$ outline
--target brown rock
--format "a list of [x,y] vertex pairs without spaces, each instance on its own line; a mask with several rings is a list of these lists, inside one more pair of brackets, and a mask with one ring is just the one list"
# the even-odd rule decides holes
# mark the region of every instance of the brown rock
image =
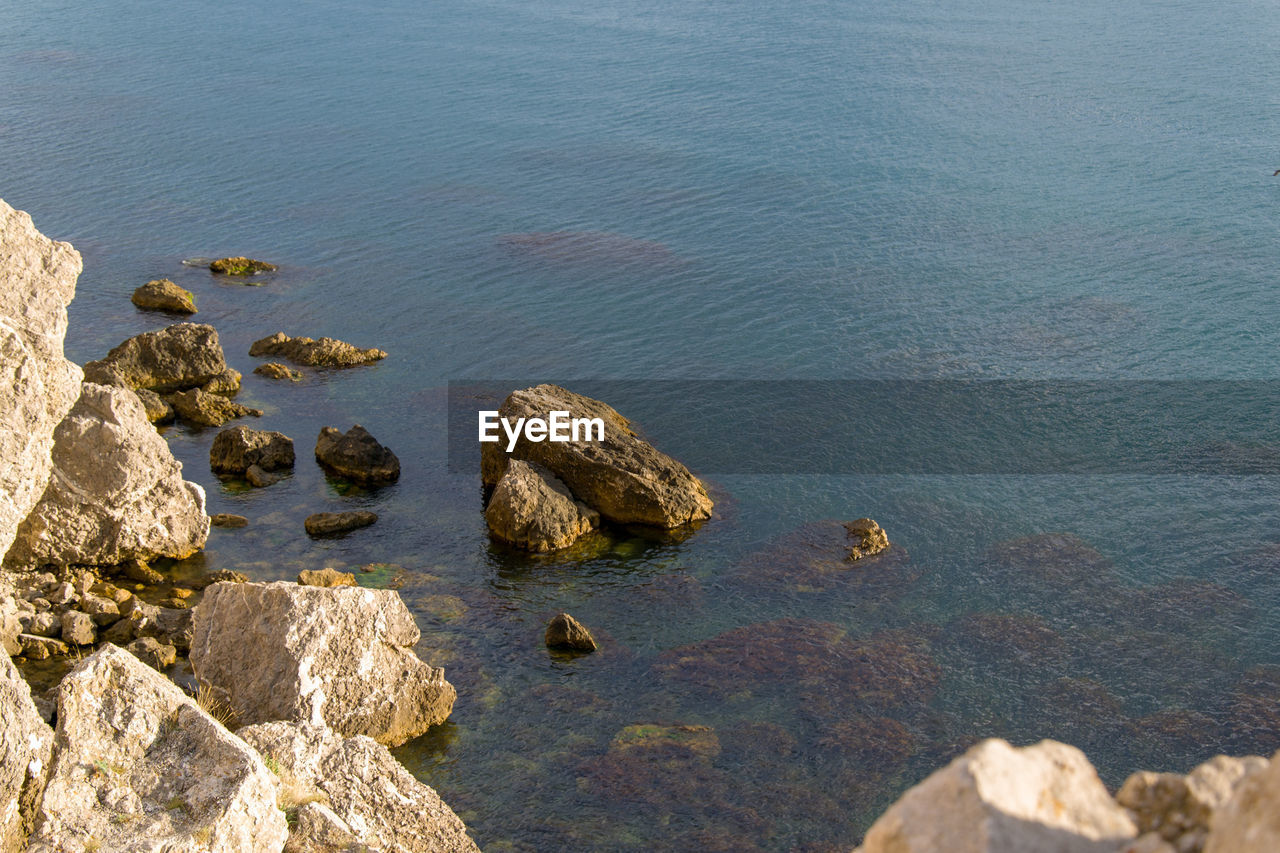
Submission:
[[179,323],[160,330],[141,334],[130,338],[111,350],[105,358],[85,365],[85,381],[108,385],[122,385],[136,390],[142,388],[164,393],[199,387],[223,375],[228,368],[215,328],[206,324]]
[[171,423],[175,420],[175,413],[173,409],[158,393],[145,389],[138,389],[134,391],[144,408],[148,421],[157,425],[163,425]]
[[400,464],[394,453],[382,445],[366,430],[357,423],[344,434],[331,427],[325,427],[320,431],[315,448],[315,458],[324,469],[343,478],[365,485],[380,485],[395,482],[400,475]]
[[197,312],[193,294],[167,279],[157,279],[148,282],[136,289],[131,298],[132,303],[139,308],[146,310],[155,310],[183,314],[193,314]]
[[300,381],[303,377],[302,373],[277,362],[269,362],[254,368],[253,372],[258,375],[273,379],[288,379],[292,381]]
[[209,266],[212,273],[242,277],[255,275],[264,272],[277,271],[277,266],[271,263],[240,256],[223,258],[212,261]]
[[887,549],[890,544],[885,532],[875,521],[867,518],[861,518],[845,525],[851,540],[849,559],[856,560],[877,554]]
[[173,406],[175,414],[185,422],[195,426],[212,427],[221,426],[230,421],[243,416],[262,416],[262,410],[246,407],[218,394],[207,393],[198,388],[171,394],[165,399]]
[[236,370],[229,368],[219,375],[200,386],[200,390],[212,394],[220,394],[224,396],[233,396],[240,390],[242,375]]
[[246,517],[240,515],[224,513],[219,513],[210,517],[211,526],[226,528],[242,528],[248,525],[249,521]]
[[588,629],[567,613],[561,613],[553,618],[548,625],[545,634],[545,643],[550,648],[561,648],[584,652],[594,652],[598,647]]
[[367,511],[350,511],[338,513],[319,513],[308,516],[304,522],[307,533],[314,537],[334,535],[371,525],[377,521],[377,514]]
[[565,548],[599,524],[599,514],[574,498],[566,486],[542,467],[519,460],[510,460],[505,473],[491,496],[485,515],[488,526],[494,537],[514,546],[537,553]]
[[242,474],[255,464],[265,471],[274,471],[293,467],[295,462],[293,443],[291,439],[279,432],[255,430],[243,425],[238,425],[219,432],[212,444],[210,452],[210,464],[213,472],[223,474]]
[[305,366],[346,367],[367,364],[385,358],[388,353],[377,348],[362,349],[332,338],[324,337],[317,340],[307,337],[290,338],[281,331],[272,336],[256,341],[249,350],[250,356],[278,356]]
[[264,470],[260,465],[255,464],[250,466],[245,472],[244,476],[246,481],[255,487],[262,488],[272,485],[283,479],[283,475],[278,473],[271,473]]
[[326,588],[344,586],[358,586],[357,582],[354,574],[340,571],[330,568],[325,568],[318,570],[304,570],[299,573],[297,582],[301,585]]
[[127,650],[148,665],[158,670],[162,670],[176,662],[177,650],[173,645],[162,643],[154,637],[144,637],[134,641],[127,646]]

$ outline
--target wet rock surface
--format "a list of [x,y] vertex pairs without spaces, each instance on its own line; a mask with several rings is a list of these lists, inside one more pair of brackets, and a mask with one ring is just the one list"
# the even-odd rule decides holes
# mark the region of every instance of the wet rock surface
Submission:
[[328,472],[363,485],[383,485],[395,482],[400,476],[400,462],[392,451],[379,443],[366,429],[356,423],[345,434],[332,427],[323,427],[318,436],[315,448],[315,459]]
[[303,377],[302,373],[287,366],[276,362],[270,362],[258,366],[254,368],[253,372],[264,377],[277,380],[287,379],[293,381],[300,381]]
[[544,634],[545,645],[553,649],[561,649],[580,652],[594,652],[598,647],[596,642],[587,628],[567,613],[561,613],[554,617],[549,623]]
[[304,524],[307,534],[313,537],[334,536],[372,525],[377,521],[378,517],[375,513],[367,511],[348,511],[335,513],[327,512],[317,513],[310,515],[305,519]]

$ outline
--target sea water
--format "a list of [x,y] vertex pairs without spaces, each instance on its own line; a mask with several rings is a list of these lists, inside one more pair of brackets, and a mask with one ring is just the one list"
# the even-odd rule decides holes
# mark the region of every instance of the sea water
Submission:
[[[452,720],[396,753],[422,779],[440,790],[486,850],[815,849],[854,843],[882,806],[979,737],[1059,738],[1082,746],[1112,786],[1137,767],[1182,771],[1216,752],[1274,751],[1280,645],[1280,481],[1262,474],[1042,471],[1032,474],[909,472],[822,458],[789,471],[707,471],[718,515],[689,536],[617,530],[563,556],[528,558],[489,543],[478,476],[449,472],[447,385],[460,380],[632,380],[844,381],[887,380],[1268,380],[1280,377],[1278,179],[1275,10],[1263,3],[797,2],[506,0],[283,3],[29,0],[0,14],[0,196],[84,255],[66,350],[79,363],[167,320],[128,303],[135,286],[165,276],[190,289],[245,381],[240,400],[266,410],[258,426],[292,435],[301,461],[290,479],[262,490],[215,479],[207,465],[214,430],[167,429],[166,438],[215,511],[249,515],[248,529],[214,530],[204,555],[172,572],[235,567],[257,579],[293,578],[301,568],[370,566],[361,582],[398,587],[425,631],[421,651],[460,688]],[[338,338],[389,352],[377,366],[275,383],[250,374],[249,343],[274,332]],[[398,485],[365,491],[325,478],[307,459],[318,428],[362,423],[402,459]],[[868,516],[883,524],[899,555],[873,576],[809,570],[832,530],[806,524]],[[546,617],[566,609],[599,633],[603,651],[585,658],[550,655],[540,642]],[[184,258],[242,254],[280,263],[282,271],[249,287],[182,264]],[[378,524],[338,540],[311,541],[301,530],[305,514],[350,507],[377,511]],[[1277,422],[1265,406],[1247,423],[1248,453],[1275,454]],[[725,425],[751,413],[725,405]]]

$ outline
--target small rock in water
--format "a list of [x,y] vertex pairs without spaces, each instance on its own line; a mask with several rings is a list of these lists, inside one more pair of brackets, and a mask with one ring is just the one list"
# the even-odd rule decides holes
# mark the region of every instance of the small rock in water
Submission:
[[246,517],[240,515],[224,513],[221,513],[210,516],[210,520],[211,526],[226,528],[242,528],[248,525],[249,521]]
[[315,447],[315,458],[322,467],[331,473],[364,485],[378,485],[396,482],[400,473],[400,464],[395,454],[376,440],[371,434],[357,423],[344,434],[331,427],[322,428]]
[[252,486],[260,488],[266,487],[274,484],[283,479],[283,475],[275,473],[270,473],[264,470],[260,465],[254,464],[249,467],[245,472],[245,478]]
[[219,394],[225,396],[233,396],[240,390],[242,375],[232,368],[228,368],[202,385],[199,389],[209,394]]
[[259,340],[250,345],[249,356],[280,356],[301,365],[333,367],[345,367],[366,364],[385,358],[388,354],[383,350],[374,348],[362,349],[336,339],[324,337],[317,340],[307,337],[290,338],[281,331],[273,335]]
[[875,521],[868,518],[862,518],[846,524],[846,529],[849,533],[852,544],[849,556],[849,560],[856,560],[877,554],[887,549],[890,544],[886,533]]
[[245,583],[249,580],[247,576],[240,572],[228,569],[221,569],[215,571],[200,579],[194,585],[199,589],[203,589],[216,583],[222,582],[235,583]]
[[304,523],[307,533],[312,536],[322,536],[333,535],[368,526],[376,522],[378,517],[375,513],[367,511],[350,511],[338,513],[318,513],[308,516]]
[[161,584],[165,582],[165,577],[150,567],[145,561],[138,559],[132,559],[119,566],[119,572],[125,577],[136,582],[151,585]]
[[263,272],[277,271],[277,266],[270,263],[241,256],[217,259],[209,263],[209,268],[212,273],[236,276],[251,276]]
[[197,388],[182,392],[172,393],[165,398],[184,422],[196,426],[212,427],[221,426],[231,420],[248,415],[257,417],[263,414],[262,410],[246,407],[234,402],[219,394],[209,393]]
[[551,620],[545,632],[545,643],[550,648],[561,648],[584,652],[594,652],[598,647],[588,629],[567,613],[561,613]]
[[210,466],[215,473],[226,474],[244,473],[252,466],[257,465],[264,471],[272,471],[294,467],[295,457],[292,439],[278,432],[259,430],[240,425],[223,430],[215,437],[210,450]]
[[136,289],[131,298],[132,303],[139,308],[146,310],[157,310],[173,313],[192,314],[197,312],[194,297],[191,293],[167,279],[158,279],[150,281]]
[[256,374],[273,379],[288,379],[292,381],[300,381],[303,377],[302,372],[288,367],[278,362],[270,362],[258,366],[252,371]]
[[302,585],[327,588],[341,586],[357,586],[356,577],[351,573],[338,571],[332,568],[326,568],[318,570],[304,570],[299,573],[297,582]]
[[30,660],[43,660],[53,656],[66,655],[70,652],[67,644],[55,638],[22,634],[18,637],[22,648],[22,655]]

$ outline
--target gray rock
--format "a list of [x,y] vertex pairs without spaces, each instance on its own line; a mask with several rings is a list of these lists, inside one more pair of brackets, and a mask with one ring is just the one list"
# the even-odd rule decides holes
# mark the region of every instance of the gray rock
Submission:
[[[312,792],[327,801],[328,811],[308,816],[318,827],[299,825],[294,833],[322,831],[322,838],[340,838],[342,829],[354,836],[357,843],[389,853],[479,853],[476,844],[468,837],[465,825],[434,790],[418,781],[401,766],[385,747],[366,737],[342,737],[320,726],[281,722],[272,722],[243,728],[238,733],[263,756],[270,756],[281,767],[281,774],[299,790]],[[297,846],[299,850],[326,849]]]
[[573,651],[590,652],[594,651],[599,647],[587,628],[567,613],[560,613],[549,622],[544,635],[545,644],[550,648],[568,649]]
[[1021,853],[1052,850],[1056,853],[1113,853],[1137,836],[1134,824],[1127,812],[1113,801],[1086,758],[1077,748],[1051,741],[1016,749],[1003,740],[991,739],[979,744],[902,795],[870,828],[860,849],[865,853]]
[[248,526],[249,520],[247,517],[239,515],[223,513],[219,513],[210,517],[210,522],[212,527],[233,528],[242,528]]
[[262,416],[262,410],[247,407],[235,402],[220,394],[207,392],[199,388],[171,393],[165,399],[173,408],[178,418],[192,426],[213,427],[221,426],[232,420],[247,416]]
[[137,288],[132,295],[131,301],[137,308],[183,314],[192,314],[197,312],[194,295],[167,279],[155,279]]
[[314,537],[331,536],[368,526],[376,522],[378,517],[375,513],[367,511],[349,511],[337,513],[318,513],[310,515],[305,519],[304,524],[307,533]]
[[315,460],[328,472],[363,485],[380,485],[395,482],[400,476],[400,463],[394,453],[382,445],[360,425],[356,424],[344,434],[331,427],[321,428],[315,448]]
[[196,612],[190,658],[198,681],[235,712],[244,724],[281,719],[325,724],[344,735],[366,734],[385,744],[398,745],[448,718],[456,694],[441,670],[424,664],[412,650],[421,636],[412,616],[395,591],[347,587],[321,588],[278,582],[270,584],[216,584],[208,588]]
[[29,687],[7,655],[0,655],[0,745],[0,802],[6,805],[0,812],[0,853],[18,853],[26,849],[26,839],[32,830],[40,797],[44,788],[50,762],[53,732],[42,719],[33,701]]
[[241,425],[222,430],[215,437],[210,450],[210,464],[213,472],[223,474],[242,474],[255,464],[266,471],[271,471],[292,468],[295,462],[294,446],[291,439],[279,432],[257,430]]
[[58,687],[57,728],[52,766],[29,853],[90,850],[89,838],[103,851],[173,851],[177,853],[264,853],[281,850],[288,833],[285,815],[277,808],[278,779],[266,768],[259,755],[227,730],[170,681],[122,649],[108,644],[76,666]]
[[[21,650],[21,644],[17,637],[29,628],[30,623],[35,614],[34,609],[30,603],[12,597],[12,590],[0,596],[0,647],[10,656],[19,654]],[[29,611],[19,609],[19,600]]]
[[73,298],[76,280],[82,268],[80,255],[67,243],[52,241],[36,230],[29,216],[0,201],[0,308],[0,459],[5,461],[0,467],[0,556],[9,549],[19,525],[43,495],[52,471],[51,453],[55,427],[70,410],[79,393],[82,370],[63,356],[63,343],[67,326],[67,306]]
[[96,639],[96,629],[92,617],[85,613],[73,610],[69,610],[61,616],[61,639],[70,645],[92,645]]
[[254,368],[253,372],[264,377],[278,380],[283,379],[288,379],[292,381],[299,381],[303,378],[303,374],[299,371],[277,362],[269,362]]
[[577,498],[611,521],[673,528],[710,517],[713,504],[703,485],[685,466],[635,436],[629,421],[608,405],[553,385],[541,385],[513,392],[498,409],[499,416],[511,419],[535,417],[547,419],[551,411],[568,411],[570,418],[600,418],[604,425],[603,441],[533,442],[521,438],[508,455],[505,441],[481,444],[482,478],[486,485],[497,486],[511,458],[541,464],[564,483]]
[[100,639],[105,642],[124,647],[136,637],[136,620],[128,618],[122,618],[101,633]]
[[135,394],[123,389],[86,383],[74,408],[55,430],[54,474],[41,500],[20,526],[5,563],[12,566],[55,564],[115,565],[131,559],[186,558],[203,547],[209,532],[202,488],[182,479],[182,466],[173,457],[164,439],[151,427]]
[[134,392],[138,397],[144,408],[148,421],[158,426],[173,423],[176,417],[173,407],[155,392],[145,389],[139,389]]
[[[345,821],[326,804],[319,802],[309,802],[299,806],[293,811],[289,838],[282,853],[346,853],[362,849],[360,841]],[[364,845],[363,850],[374,849]]]
[[535,552],[545,552],[564,548],[599,525],[599,514],[574,498],[568,488],[548,471],[540,466],[515,459],[509,462],[505,473],[491,495],[485,514],[487,524],[494,537],[516,547]]
[[186,653],[191,647],[194,634],[194,611],[187,608],[184,601],[182,608],[166,607],[159,607],[155,619],[156,632],[155,636],[169,644],[174,645],[179,651]]
[[319,570],[303,570],[298,574],[297,582],[301,585],[325,588],[341,586],[358,586],[354,573],[342,572],[332,568],[324,568]]
[[75,604],[78,600],[78,596],[73,585],[66,582],[62,582],[57,584],[47,591],[46,596],[51,605],[56,608],[63,608]]
[[1132,813],[1139,832],[1157,834],[1181,853],[1199,853],[1203,850],[1214,815],[1234,794],[1244,780],[1251,775],[1266,769],[1268,761],[1258,756],[1242,758],[1219,756],[1195,768],[1185,776],[1171,773],[1137,772],[1128,778],[1116,796],[1116,801]]
[[148,665],[158,670],[162,670],[176,662],[177,650],[172,644],[165,644],[153,637],[144,637],[133,641],[127,646],[127,650]]
[[379,349],[362,349],[332,338],[324,337],[317,340],[307,337],[290,338],[281,331],[271,336],[254,342],[249,349],[249,356],[279,356],[300,365],[332,367],[346,367],[366,364],[385,358],[388,353]]
[[244,474],[245,480],[251,485],[258,488],[264,488],[278,482],[284,478],[282,474],[268,472],[258,465],[250,465]]
[[215,328],[205,324],[179,323],[157,331],[147,332],[130,338],[111,350],[105,358],[86,364],[84,369],[85,381],[106,385],[120,385],[133,389],[145,389],[165,393],[199,387],[223,375],[228,368]]

